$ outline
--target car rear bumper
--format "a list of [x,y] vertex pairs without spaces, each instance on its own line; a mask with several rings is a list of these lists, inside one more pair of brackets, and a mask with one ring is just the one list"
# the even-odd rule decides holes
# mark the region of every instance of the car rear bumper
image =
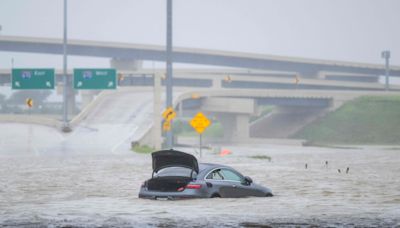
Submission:
[[208,198],[209,196],[205,193],[204,192],[192,189],[185,189],[184,191],[180,192],[168,192],[150,191],[145,189],[141,189],[138,196],[139,198],[154,199],[179,199],[198,198]]

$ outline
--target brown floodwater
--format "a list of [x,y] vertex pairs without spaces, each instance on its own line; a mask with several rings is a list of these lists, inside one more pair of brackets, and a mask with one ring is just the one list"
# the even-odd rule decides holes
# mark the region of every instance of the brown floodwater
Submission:
[[[212,151],[204,151],[201,162],[209,162],[220,163],[232,166],[242,173],[251,177],[255,182],[270,187],[276,196],[265,198],[246,198],[230,199],[226,198],[165,201],[139,199],[137,195],[142,182],[151,176],[151,155],[130,152],[97,154],[86,151],[79,153],[48,153],[42,154],[34,152],[14,154],[10,152],[0,154],[0,226],[54,227],[65,226],[90,226],[137,227],[214,226],[239,227],[278,226],[297,227],[320,226],[343,227],[361,226],[380,227],[384,226],[393,227],[400,226],[400,148],[364,147],[345,149],[269,145],[249,146],[233,146],[227,145],[220,148],[232,150],[232,154],[222,157]],[[181,150],[196,153],[190,148]]]

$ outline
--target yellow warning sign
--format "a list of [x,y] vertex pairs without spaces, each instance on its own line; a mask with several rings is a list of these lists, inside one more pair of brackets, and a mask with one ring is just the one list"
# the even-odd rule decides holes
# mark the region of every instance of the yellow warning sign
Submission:
[[28,98],[27,100],[26,98],[26,105],[30,108],[34,107],[33,106],[33,99],[32,98]]
[[196,114],[196,115],[189,123],[196,131],[197,133],[202,134],[207,127],[211,124],[211,121],[201,112],[200,112]]
[[170,121],[175,118],[176,114],[176,113],[173,109],[172,107],[168,107],[162,114],[163,117],[166,121]]
[[163,124],[163,131],[170,131],[171,129],[171,122],[166,120],[165,120]]

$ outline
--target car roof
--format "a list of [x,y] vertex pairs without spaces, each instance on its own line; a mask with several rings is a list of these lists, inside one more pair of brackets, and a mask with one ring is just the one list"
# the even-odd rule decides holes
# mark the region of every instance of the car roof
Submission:
[[199,163],[199,168],[200,172],[204,171],[205,170],[209,170],[215,168],[222,167],[226,168],[230,168],[232,169],[231,167],[224,165],[212,163]]

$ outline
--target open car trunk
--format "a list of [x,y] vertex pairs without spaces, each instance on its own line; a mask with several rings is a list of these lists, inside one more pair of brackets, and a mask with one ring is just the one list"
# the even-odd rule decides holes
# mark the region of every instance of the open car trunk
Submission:
[[[147,189],[151,191],[171,192],[175,192],[179,189],[186,186],[194,177],[199,171],[197,159],[193,155],[170,149],[172,150],[165,150],[154,152],[152,154],[153,167],[153,171],[152,178],[147,181]],[[180,167],[184,168],[184,170],[175,169]],[[171,169],[170,172],[165,172],[166,169]],[[157,175],[155,176],[155,172]]]
[[152,154],[152,159],[153,173],[157,172],[162,169],[168,167],[185,167],[190,169],[197,173],[199,172],[198,164],[197,160],[193,155],[170,149],[172,150],[165,150],[154,152]]
[[169,192],[174,192],[178,191],[179,188],[184,187],[193,179],[189,177],[182,177],[176,176],[178,177],[172,176],[167,176],[165,177],[155,177],[147,181],[147,186],[148,190],[154,191]]

